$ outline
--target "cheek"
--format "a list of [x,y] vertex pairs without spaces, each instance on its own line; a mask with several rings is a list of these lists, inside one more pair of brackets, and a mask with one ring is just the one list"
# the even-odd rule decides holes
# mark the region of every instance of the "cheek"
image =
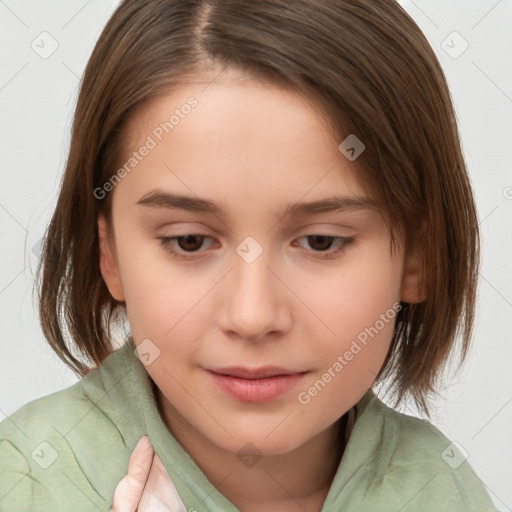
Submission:
[[[371,327],[377,322],[383,338],[391,336],[394,321],[386,317],[386,324],[382,326],[380,320],[383,314],[394,319],[397,315],[392,306],[400,301],[401,261],[392,257],[377,246],[375,250],[361,251],[344,259],[338,267],[322,274],[318,272],[304,273],[297,285],[297,295],[304,297],[304,301],[310,312],[317,317],[316,324],[323,334],[326,346],[339,350],[366,329]],[[308,313],[307,317],[314,317]]]
[[398,302],[392,303],[386,298],[379,304],[372,304],[372,313],[362,305],[358,311],[356,304],[351,304],[332,324],[337,334],[330,339],[326,336],[315,345],[316,370],[298,391],[297,402],[304,422],[314,416],[321,425],[328,425],[335,421],[349,409],[357,403],[372,386],[386,357],[392,338],[399,306]]
[[323,406],[330,410],[333,418],[356,403],[372,385],[383,363],[390,346],[399,309],[401,268],[398,260],[381,251],[370,251],[365,255],[351,261],[347,258],[344,267],[320,280],[316,277],[316,287],[311,286],[313,282],[302,281],[303,293],[308,289],[310,310],[321,312],[320,316],[325,328],[320,327],[326,334],[316,337],[315,352],[318,359],[318,369],[302,389],[298,399],[301,404],[319,408],[319,413]]
[[205,312],[200,306],[201,302],[215,282],[214,277],[206,273],[201,277],[189,270],[185,270],[170,262],[170,255],[153,243],[143,242],[137,245],[134,239],[121,248],[119,263],[128,316],[133,336],[136,341],[148,338],[163,346],[171,339],[175,340],[173,344],[179,352],[179,340],[186,339],[190,348],[197,334],[197,330],[202,324],[200,316]]

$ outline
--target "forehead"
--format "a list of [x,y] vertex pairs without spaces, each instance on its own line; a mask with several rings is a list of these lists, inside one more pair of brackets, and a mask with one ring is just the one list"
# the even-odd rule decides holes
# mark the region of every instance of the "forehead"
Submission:
[[[288,86],[272,84],[247,76],[236,70],[228,69],[219,72],[212,71],[184,78],[166,94],[150,98],[137,107],[129,119],[128,131],[132,142],[142,137],[160,123],[169,121],[175,113],[172,130],[176,132],[185,130],[177,125],[193,127],[197,131],[199,124],[209,131],[211,137],[229,127],[241,135],[245,134],[239,128],[245,127],[252,132],[255,143],[259,142],[258,135],[283,133],[283,128],[293,131],[298,129],[309,130],[312,137],[321,124],[322,132],[329,130],[325,116],[320,113],[320,105],[299,91]],[[187,104],[193,98],[198,105],[189,110]],[[188,116],[191,120],[186,123],[180,123]],[[281,139],[276,139],[277,144]]]
[[[340,142],[332,133],[313,102],[291,89],[264,83],[235,74],[226,73],[212,78],[208,76],[190,79],[176,87],[167,94],[147,101],[137,109],[131,117],[124,143],[124,163],[145,144],[153,147],[136,165],[136,172],[130,172],[129,180],[138,192],[149,192],[149,186],[164,188],[172,182],[190,195],[191,191],[203,197],[222,192],[230,199],[250,199],[252,205],[259,201],[275,202],[280,199],[289,204],[302,198],[313,200],[331,193],[358,196],[364,195],[358,176],[361,170],[357,162],[351,162],[337,149]],[[237,197],[229,197],[229,192],[235,192]]]

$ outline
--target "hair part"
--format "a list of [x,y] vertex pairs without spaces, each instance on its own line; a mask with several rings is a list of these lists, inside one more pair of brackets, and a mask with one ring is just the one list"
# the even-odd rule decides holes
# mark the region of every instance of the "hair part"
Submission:
[[166,94],[192,76],[199,76],[206,70],[232,68],[263,82],[288,87],[310,99],[340,142],[353,132],[367,147],[357,160],[362,184],[373,194],[386,218],[393,238],[397,234],[406,241],[406,250],[417,250],[421,258],[427,299],[419,304],[402,304],[390,350],[378,378],[387,379],[398,403],[409,393],[421,409],[428,413],[428,397],[435,391],[441,369],[458,344],[461,363],[470,347],[479,263],[479,239],[476,209],[462,153],[450,92],[438,60],[418,26],[395,1],[331,0],[221,0],[123,0],[105,27],[85,69],[75,112],[69,155],[56,208],[48,228],[38,273],[41,328],[51,347],[74,372],[82,376],[112,353],[111,325],[123,315],[124,305],[111,297],[100,273],[97,219],[100,214],[110,217],[111,195],[97,200],[93,191],[112,178],[121,159],[130,118],[145,101]]

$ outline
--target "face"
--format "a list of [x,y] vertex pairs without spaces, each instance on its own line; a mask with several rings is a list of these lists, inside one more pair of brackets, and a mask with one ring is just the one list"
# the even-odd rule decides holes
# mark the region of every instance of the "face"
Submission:
[[159,388],[172,423],[187,425],[218,447],[235,453],[251,441],[264,454],[281,454],[296,449],[333,425],[371,387],[389,349],[399,300],[413,301],[415,266],[400,246],[391,253],[389,231],[358,179],[357,161],[351,162],[337,149],[341,141],[333,137],[311,105],[296,93],[226,73],[209,85],[211,78],[187,84],[143,106],[132,119],[124,170],[104,190],[112,189],[112,232],[100,217],[102,244],[101,272],[114,298],[125,302],[135,343],[146,353],[146,369]]

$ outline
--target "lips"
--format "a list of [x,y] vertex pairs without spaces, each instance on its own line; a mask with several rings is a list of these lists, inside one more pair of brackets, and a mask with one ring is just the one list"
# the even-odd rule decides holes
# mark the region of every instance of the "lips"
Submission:
[[223,368],[211,370],[216,373],[222,375],[252,380],[253,379],[260,379],[284,375],[290,375],[299,373],[303,373],[303,372],[288,370],[282,368],[267,366],[268,367],[253,368],[235,367]]
[[251,368],[237,367],[221,368],[207,371],[210,376],[219,389],[231,397],[245,402],[258,403],[269,402],[275,400],[282,395],[294,388],[307,372],[297,371],[267,366],[269,367]]

